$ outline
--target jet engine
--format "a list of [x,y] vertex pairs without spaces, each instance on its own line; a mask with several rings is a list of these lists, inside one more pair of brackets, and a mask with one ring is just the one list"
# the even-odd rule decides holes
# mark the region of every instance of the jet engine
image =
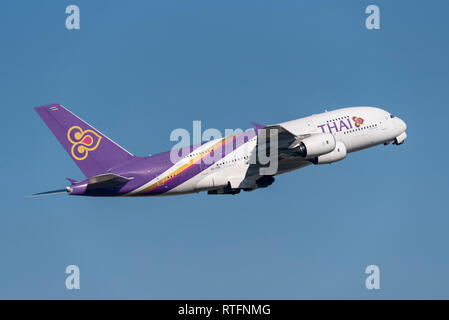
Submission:
[[275,178],[271,176],[265,175],[267,176],[263,176],[257,180],[256,179],[256,183],[257,187],[262,188],[268,187],[270,185],[275,181]]
[[321,155],[312,159],[312,163],[317,164],[327,164],[335,162],[342,160],[346,157],[347,153],[347,151],[346,147],[344,143],[340,141],[337,141],[336,144],[335,149],[327,154]]
[[310,136],[301,140],[298,146],[299,154],[304,157],[310,159],[322,155],[326,154],[334,150],[336,146],[336,142],[335,138],[332,134],[328,133],[321,133],[323,134],[318,134]]

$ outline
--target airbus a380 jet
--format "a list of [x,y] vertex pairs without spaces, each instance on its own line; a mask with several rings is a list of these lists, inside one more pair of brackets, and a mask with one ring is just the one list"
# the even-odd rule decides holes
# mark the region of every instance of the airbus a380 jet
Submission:
[[[40,116],[87,178],[79,181],[68,178],[71,184],[66,189],[44,192],[37,195],[66,192],[70,195],[95,196],[145,196],[185,194],[206,191],[210,194],[236,194],[242,190],[249,191],[269,186],[275,181],[274,176],[311,165],[327,164],[343,160],[349,153],[382,144],[402,144],[406,138],[406,122],[377,107],[349,107],[312,115],[304,118],[267,126],[253,123],[254,129],[222,138],[146,157],[138,157],[133,155],[59,104],[54,104],[35,108]],[[261,164],[258,154],[264,147],[267,154],[275,155],[275,171],[266,175],[268,163]],[[271,150],[271,145],[276,145],[275,154]]]

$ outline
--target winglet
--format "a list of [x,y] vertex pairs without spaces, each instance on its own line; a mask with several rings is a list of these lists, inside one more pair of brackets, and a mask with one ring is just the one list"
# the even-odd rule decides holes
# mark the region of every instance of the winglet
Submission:
[[263,129],[267,126],[257,123],[253,122],[249,122],[257,129]]

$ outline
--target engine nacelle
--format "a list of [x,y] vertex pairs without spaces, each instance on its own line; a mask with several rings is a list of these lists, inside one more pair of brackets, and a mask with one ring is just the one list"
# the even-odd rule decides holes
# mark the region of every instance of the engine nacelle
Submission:
[[269,187],[267,186],[271,185],[275,180],[276,179],[271,176],[263,176],[257,180],[256,179],[256,183],[257,187],[262,188]]
[[327,164],[335,162],[342,160],[346,157],[347,153],[347,151],[346,147],[344,143],[340,141],[336,141],[336,145],[334,150],[326,154],[316,157],[311,161],[315,164]]
[[336,142],[335,138],[332,134],[328,133],[324,133],[313,135],[302,140],[301,141],[298,147],[300,155],[306,158],[313,158],[322,155],[326,154],[334,150],[336,146]]

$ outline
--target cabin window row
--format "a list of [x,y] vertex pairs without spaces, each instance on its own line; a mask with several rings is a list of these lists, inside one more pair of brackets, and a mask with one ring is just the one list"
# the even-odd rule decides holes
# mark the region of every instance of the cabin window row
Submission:
[[344,134],[348,134],[354,132],[363,130],[371,128],[377,127],[377,124],[373,124],[373,125],[364,126],[362,127],[350,130],[344,132]]
[[244,157],[237,158],[230,160],[224,161],[216,164],[217,167],[222,165],[236,162],[240,160],[246,160],[250,157],[246,156],[242,156]]
[[327,123],[336,121],[345,119],[349,118],[349,116],[343,116],[345,117],[340,117],[333,119],[325,121],[327,122]]

